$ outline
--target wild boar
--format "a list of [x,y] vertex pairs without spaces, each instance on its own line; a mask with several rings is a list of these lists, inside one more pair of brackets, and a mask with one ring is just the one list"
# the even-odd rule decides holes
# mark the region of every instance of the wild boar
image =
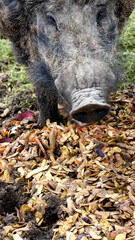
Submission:
[[11,41],[16,58],[16,60],[28,66],[28,73],[34,86],[37,95],[40,114],[39,115],[39,120],[42,126],[46,124],[47,117],[52,121],[60,121],[60,117],[57,106],[59,96],[67,103],[69,110],[69,117],[76,123],[81,126],[91,124],[103,118],[108,112],[110,108],[108,101],[109,94],[115,86],[118,80],[115,68],[116,60],[115,56],[117,52],[120,34],[126,21],[134,8],[135,4],[135,0],[0,0],[0,29],[1,35],[7,38]]

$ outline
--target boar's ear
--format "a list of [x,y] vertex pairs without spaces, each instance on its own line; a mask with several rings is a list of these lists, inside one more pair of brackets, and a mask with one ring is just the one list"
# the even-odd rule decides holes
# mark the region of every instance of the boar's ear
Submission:
[[115,14],[118,20],[118,25],[119,33],[121,33],[123,29],[123,27],[126,21],[132,12],[135,7],[135,0],[116,0],[115,3],[116,3]]

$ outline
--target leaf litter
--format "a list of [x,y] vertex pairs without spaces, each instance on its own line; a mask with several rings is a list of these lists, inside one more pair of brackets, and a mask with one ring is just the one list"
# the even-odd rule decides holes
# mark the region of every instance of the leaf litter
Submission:
[[[28,240],[26,239],[79,240],[99,239],[106,240],[116,240],[135,239],[135,113],[135,86],[131,85],[123,89],[119,89],[116,93],[111,95],[111,101],[112,109],[108,115],[99,123],[88,127],[80,128],[72,124],[68,121],[66,125],[59,125],[47,121],[47,125],[41,130],[36,122],[36,118],[32,112],[28,111],[19,115],[13,120],[4,121],[0,131],[0,187],[1,191],[0,200],[0,219],[1,239]],[[37,232],[33,236],[34,226]],[[9,199],[6,203],[6,193]],[[13,205],[14,201],[14,205],[11,209],[8,205]],[[17,189],[21,189],[21,195]],[[11,190],[12,184],[15,187]],[[2,194],[7,188],[7,192]]]

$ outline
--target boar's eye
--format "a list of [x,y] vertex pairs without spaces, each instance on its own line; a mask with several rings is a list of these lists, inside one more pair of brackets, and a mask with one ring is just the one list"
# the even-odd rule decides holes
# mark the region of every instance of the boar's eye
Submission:
[[57,30],[57,24],[53,16],[49,15],[47,15],[47,21],[56,27]]
[[103,19],[107,16],[106,7],[104,6],[103,5],[99,11],[98,11],[96,19],[97,21],[97,25],[100,25],[100,23],[102,20]]

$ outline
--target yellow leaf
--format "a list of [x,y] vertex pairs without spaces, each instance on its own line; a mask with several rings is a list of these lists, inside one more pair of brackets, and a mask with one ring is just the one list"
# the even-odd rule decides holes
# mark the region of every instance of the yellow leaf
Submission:
[[116,152],[120,153],[122,151],[121,148],[117,147],[115,147],[114,146],[113,151]]
[[40,173],[38,172],[43,172],[49,168],[49,166],[45,166],[43,167],[39,167],[31,171],[26,175],[26,179],[32,177],[34,175]]
[[[68,222],[71,222],[72,221],[73,224],[75,224],[76,221],[78,217],[78,213],[77,213],[71,217],[72,220]],[[69,217],[70,218],[70,217]]]
[[74,226],[76,221],[78,217],[78,214],[74,214],[76,215],[71,216],[66,219],[66,221],[60,221],[59,224],[60,226],[58,230],[61,235],[66,235],[67,231],[69,231],[71,228],[72,227]]
[[45,175],[46,180],[51,181],[53,178],[51,173],[49,172],[51,171],[47,171],[47,173]]
[[102,237],[98,235],[97,234],[97,233],[91,230],[92,231],[89,231],[90,234],[93,239],[98,239],[96,240],[101,239],[102,239]]
[[67,147],[65,146],[64,146],[60,148],[61,150],[62,156],[67,156],[69,153],[69,151]]
[[41,212],[37,211],[35,214],[36,219],[36,223],[39,223],[41,220],[43,216]]
[[20,172],[21,177],[24,177],[25,173],[25,171],[23,167],[19,167],[18,170],[19,174]]
[[[26,226],[26,223],[21,222],[23,223],[20,222],[19,224],[17,223],[13,225],[13,228],[18,229],[20,229],[21,227],[21,229]],[[15,229],[14,231],[16,231]]]
[[67,190],[64,190],[61,195],[62,200],[63,199],[66,198],[67,194]]
[[76,240],[76,237],[73,232],[71,232],[67,231],[66,234],[66,240]]
[[65,142],[71,135],[71,134],[72,133],[68,132],[64,134],[62,134],[62,136]]
[[115,239],[116,240],[126,240],[126,233],[121,233],[123,234],[118,234]]
[[113,228],[107,220],[103,219],[101,219],[100,222],[101,227],[105,230],[110,232],[111,230],[112,232]]
[[31,211],[31,209],[28,205],[24,204],[25,205],[22,205],[21,209],[23,214],[25,213],[23,212],[30,211]]
[[8,170],[5,170],[4,173],[4,179],[7,181],[9,181],[10,176]]

